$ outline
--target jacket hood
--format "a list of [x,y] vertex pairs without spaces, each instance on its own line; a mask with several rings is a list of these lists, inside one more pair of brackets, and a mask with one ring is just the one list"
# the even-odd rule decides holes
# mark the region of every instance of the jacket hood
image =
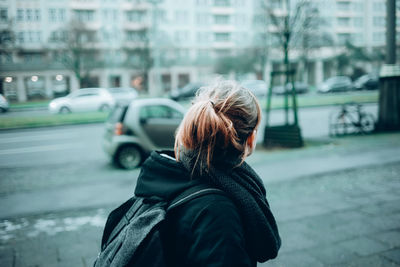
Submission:
[[159,198],[165,200],[170,200],[186,189],[200,183],[197,179],[191,179],[188,170],[184,167],[182,163],[168,157],[161,155],[164,154],[174,158],[174,151],[158,151],[156,152],[152,152],[147,160],[143,163],[140,174],[139,174],[135,190],[135,195],[139,197],[144,197]]

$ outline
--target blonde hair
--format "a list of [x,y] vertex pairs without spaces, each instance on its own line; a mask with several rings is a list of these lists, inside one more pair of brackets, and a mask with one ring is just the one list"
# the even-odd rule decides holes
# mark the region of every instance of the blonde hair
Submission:
[[259,125],[261,118],[261,110],[258,102],[256,98],[249,90],[242,87],[237,83],[233,81],[223,81],[211,86],[200,88],[196,95],[193,104],[186,114],[177,131],[175,141],[175,152],[176,158],[179,162],[180,149],[193,151],[196,157],[193,170],[200,164],[200,171],[206,163],[208,170],[212,165],[215,154],[223,154],[223,152],[232,151],[237,151],[242,163],[250,151],[246,143],[247,139]]

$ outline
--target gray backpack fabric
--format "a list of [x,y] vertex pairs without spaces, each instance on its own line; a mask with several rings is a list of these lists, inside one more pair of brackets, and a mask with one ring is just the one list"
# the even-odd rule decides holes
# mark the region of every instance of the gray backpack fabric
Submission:
[[195,186],[185,191],[169,203],[138,197],[133,197],[116,209],[112,211],[108,217],[104,230],[102,239],[101,250],[93,266],[96,267],[146,266],[157,266],[159,267],[166,266],[160,232],[160,229],[168,211],[177,207],[193,199],[206,194],[219,193],[223,193],[221,190],[213,188],[204,188],[204,186]]

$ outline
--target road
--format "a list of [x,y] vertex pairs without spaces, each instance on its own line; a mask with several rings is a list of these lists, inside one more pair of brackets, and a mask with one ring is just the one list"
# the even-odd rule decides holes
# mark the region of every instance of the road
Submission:
[[[335,107],[304,109],[300,111],[300,121],[309,146],[303,149],[270,151],[260,148],[247,160],[262,177],[267,187],[268,196],[277,218],[284,244],[279,259],[261,266],[343,266],[343,262],[351,263],[355,266],[400,266],[400,249],[398,225],[400,215],[398,190],[399,186],[400,139],[398,134],[355,137],[331,139],[327,136],[327,117]],[[101,234],[105,219],[111,208],[131,196],[139,170],[127,171],[115,169],[101,149],[103,124],[83,125],[0,131],[0,266],[90,266],[98,252]],[[368,105],[367,110],[376,113],[376,105]],[[273,120],[282,115],[282,111],[274,111]]]

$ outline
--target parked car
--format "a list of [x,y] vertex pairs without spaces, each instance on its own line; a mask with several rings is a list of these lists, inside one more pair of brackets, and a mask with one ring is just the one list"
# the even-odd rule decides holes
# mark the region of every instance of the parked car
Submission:
[[9,108],[9,104],[6,98],[1,94],[0,95],[0,112],[7,112]]
[[105,125],[105,132],[103,140],[103,149],[117,166],[126,169],[132,169],[138,167],[150,153],[154,149],[171,149],[174,145],[174,135],[177,128],[183,118],[185,110],[181,105],[171,99],[163,98],[150,99],[136,98],[127,105],[118,104],[113,108]]
[[49,103],[49,111],[52,113],[68,113],[72,112],[93,111],[109,111],[114,105],[116,101],[115,100],[109,91],[103,88],[84,88],[75,91],[71,93],[64,97],[57,98],[53,100]]
[[319,93],[342,92],[352,90],[353,87],[352,82],[350,78],[346,76],[336,76],[328,79],[321,84],[317,89]]
[[371,74],[365,74],[360,77],[354,82],[354,86],[356,90],[375,90],[379,88],[379,78],[377,75]]
[[262,98],[266,97],[268,90],[268,86],[266,82],[262,80],[246,80],[241,82],[241,86],[248,89],[249,90],[258,98]]
[[[307,84],[308,83],[296,81],[298,82],[294,82],[294,84],[295,90],[297,94],[304,94],[309,92],[309,85]],[[279,85],[281,86],[274,86],[272,90],[273,93],[279,95],[283,95],[285,92],[284,88],[285,89],[283,85]],[[290,93],[291,92],[292,84],[290,83],[289,82],[286,86],[286,91]]]
[[194,97],[197,91],[200,87],[205,86],[203,85],[205,84],[196,82],[197,83],[190,83],[181,88],[176,89],[172,91],[171,92],[169,96],[172,100],[178,101],[192,98]]
[[127,87],[128,88],[122,87],[115,87],[113,88],[108,88],[108,90],[116,101],[117,102],[126,102],[128,103],[137,97],[138,97],[138,91],[137,93],[136,89]]

